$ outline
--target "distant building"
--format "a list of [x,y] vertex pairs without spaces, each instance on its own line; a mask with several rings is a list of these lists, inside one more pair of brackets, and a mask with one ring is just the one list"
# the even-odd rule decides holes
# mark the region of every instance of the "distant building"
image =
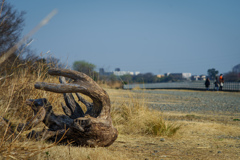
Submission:
[[191,75],[191,73],[182,73],[182,77],[188,79],[190,79]]
[[114,75],[118,76],[129,75],[136,75],[140,74],[140,72],[136,72],[126,71],[121,71],[120,68],[116,68],[115,71],[111,72],[105,72],[103,68],[100,68],[99,71],[99,75],[102,76],[107,76]]
[[165,73],[164,76],[169,76],[170,75],[169,71],[168,73]]
[[192,75],[191,78],[192,81],[198,81],[200,77],[199,75]]
[[199,75],[201,76],[197,75],[193,75],[192,77],[191,75],[191,80],[196,81],[200,80],[204,80],[205,81],[206,80],[206,76],[204,75]]
[[105,72],[103,68],[100,68],[99,71],[99,75],[102,76],[108,76],[113,75],[113,72]]
[[138,71],[137,71],[133,74],[138,75],[141,73]]
[[199,81],[200,80],[204,80],[205,81],[207,77],[205,76],[207,75],[200,75]]
[[157,75],[158,78],[160,78],[164,77],[164,75]]
[[190,79],[191,77],[191,73],[165,73],[165,76],[171,76],[176,79]]
[[113,74],[117,76],[130,75],[136,75],[140,74],[140,72],[136,72],[126,71],[114,71]]

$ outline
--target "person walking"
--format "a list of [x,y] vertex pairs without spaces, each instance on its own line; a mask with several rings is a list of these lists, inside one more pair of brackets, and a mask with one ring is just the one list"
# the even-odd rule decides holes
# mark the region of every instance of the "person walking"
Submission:
[[224,79],[222,74],[220,74],[219,78],[220,88],[218,89],[222,91],[223,86],[224,82]]
[[206,91],[207,90],[209,90],[210,83],[210,79],[208,77],[205,82]]
[[214,83],[214,90],[217,90],[218,92],[219,88],[219,84],[217,76]]

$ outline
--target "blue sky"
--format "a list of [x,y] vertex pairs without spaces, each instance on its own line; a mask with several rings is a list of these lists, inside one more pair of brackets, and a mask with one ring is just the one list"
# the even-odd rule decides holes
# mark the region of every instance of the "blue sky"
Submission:
[[33,37],[34,41],[31,45],[31,49],[36,49],[37,54],[49,52],[57,58],[71,66],[75,60],[83,60],[95,64],[99,68],[103,68],[107,71],[112,71],[116,68],[126,71],[139,71],[142,73],[151,72],[155,74],[163,74],[167,72],[189,72],[193,74],[206,74],[209,68],[216,68],[221,74],[230,71],[232,67],[240,63],[240,0],[131,0],[80,0],[76,1],[50,0],[33,1],[25,0],[11,0],[10,2],[18,11],[26,11],[24,34],[28,33],[34,27],[49,13],[55,8],[59,11],[48,24],[40,29]]

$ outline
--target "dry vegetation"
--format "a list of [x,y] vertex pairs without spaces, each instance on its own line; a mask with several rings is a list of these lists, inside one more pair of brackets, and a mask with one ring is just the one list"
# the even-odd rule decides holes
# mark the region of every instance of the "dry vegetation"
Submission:
[[[26,139],[25,135],[29,131],[23,131],[15,135],[4,131],[1,133],[0,150],[1,159],[95,159],[187,159],[237,159],[240,155],[239,151],[240,145],[240,130],[238,118],[227,115],[198,114],[196,113],[188,114],[173,112],[162,112],[148,108],[147,104],[150,103],[145,97],[146,92],[136,93],[129,91],[112,89],[106,88],[109,94],[112,102],[112,110],[111,114],[114,122],[114,125],[120,133],[118,139],[109,148],[91,148],[57,145],[57,143],[39,142]],[[63,99],[61,94],[47,92],[34,89],[34,82],[39,81],[58,82],[57,78],[46,76],[46,67],[39,65],[38,69],[32,70],[30,66],[28,69],[18,69],[10,76],[2,77],[1,81],[0,106],[1,115],[12,122],[11,127],[14,128],[19,122],[24,122],[31,117],[32,113],[29,107],[25,105],[25,100],[29,98],[34,98],[47,97],[53,105],[55,112],[61,114],[62,110],[59,104]],[[38,126],[40,130],[44,126]]]
[[[240,147],[240,118],[239,120],[240,113],[229,113],[229,112],[218,114],[210,112],[204,112],[206,114],[177,112],[163,112],[162,116],[169,124],[169,121],[181,126],[175,135],[171,137],[161,136],[155,136],[133,135],[126,137],[125,135],[118,138],[118,141],[111,146],[113,150],[122,151],[133,159],[145,159],[143,158],[152,159],[205,159],[239,159],[240,155],[239,149]],[[108,90],[112,98],[115,103],[126,102],[132,99],[131,96],[126,96],[132,91],[112,90]],[[151,104],[151,99],[147,99],[149,93],[143,91],[138,93],[141,98],[138,99],[143,101],[147,104]],[[223,92],[228,96],[232,96],[240,99],[240,93]],[[174,102],[175,97],[169,99],[169,104],[178,103],[183,104],[177,98]],[[178,92],[188,92],[195,93],[198,91],[175,91]],[[164,105],[168,103],[167,101],[163,101]],[[157,96],[169,96],[160,94]],[[215,93],[217,95],[223,93]],[[124,99],[119,97],[125,97]]]
[[[25,103],[26,99],[48,98],[54,107],[53,110],[60,115],[62,111],[60,103],[63,99],[61,94],[52,93],[44,91],[41,91],[34,89],[35,82],[40,81],[57,82],[59,80],[55,77],[46,76],[47,67],[40,63],[39,63],[36,69],[36,63],[33,70],[33,66],[15,68],[11,75],[6,75],[1,78],[0,85],[1,89],[0,98],[0,116],[3,117],[11,122],[1,127],[4,128],[1,133],[0,152],[2,158],[23,159],[34,157],[32,158],[44,159],[48,158],[55,159],[80,159],[79,156],[83,159],[101,159],[127,159],[126,155],[121,153],[121,154],[114,153],[119,151],[109,152],[109,148],[89,148],[65,146],[56,146],[57,142],[53,144],[45,142],[37,142],[26,139],[25,136],[29,131],[25,131],[17,132],[15,129],[18,124],[25,122],[32,117],[32,111]],[[168,123],[164,121],[160,112],[152,111],[145,105],[143,97],[129,93],[128,94],[128,98],[120,97],[123,101],[120,103],[113,100],[112,105],[112,114],[111,112],[115,127],[119,130],[120,136],[136,135],[147,136],[173,136],[180,127],[174,123]],[[15,130],[15,134],[9,131],[10,129]],[[39,126],[36,130],[44,128],[43,126]],[[110,95],[116,93],[113,93],[109,90]],[[66,150],[63,153],[62,150]]]

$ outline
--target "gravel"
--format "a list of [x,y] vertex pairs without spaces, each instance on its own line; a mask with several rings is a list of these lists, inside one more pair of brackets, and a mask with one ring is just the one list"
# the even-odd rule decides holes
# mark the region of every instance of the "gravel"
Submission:
[[146,100],[149,107],[163,111],[174,111],[188,113],[194,112],[195,113],[206,113],[206,112],[230,114],[230,115],[236,113],[240,113],[240,92],[231,92],[209,91],[197,91],[177,90],[133,90],[133,92],[142,93],[143,93],[144,97]]

